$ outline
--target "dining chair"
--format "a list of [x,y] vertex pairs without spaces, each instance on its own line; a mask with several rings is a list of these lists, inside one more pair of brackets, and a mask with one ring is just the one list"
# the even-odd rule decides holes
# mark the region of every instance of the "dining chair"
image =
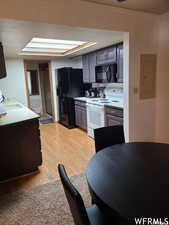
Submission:
[[113,225],[111,221],[110,223],[110,219],[108,220],[101,211],[96,205],[93,205],[89,207],[85,208],[85,206],[82,198],[80,194],[71,182],[68,176],[67,175],[64,165],[60,164],[58,166],[58,170],[60,177],[64,190],[67,200],[69,204],[70,210],[72,214],[74,220],[74,224],[77,225]]
[[96,152],[97,152],[107,147],[117,144],[125,143],[125,139],[124,134],[123,125],[116,125],[118,126],[113,126],[105,127],[94,129],[94,134],[95,146]]

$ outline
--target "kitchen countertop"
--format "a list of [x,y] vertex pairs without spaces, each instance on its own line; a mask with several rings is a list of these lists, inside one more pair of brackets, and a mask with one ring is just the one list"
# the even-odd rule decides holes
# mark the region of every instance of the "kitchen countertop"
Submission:
[[34,118],[39,118],[39,115],[35,113],[20,103],[13,99],[7,99],[3,105],[5,109],[7,114],[1,117],[0,120],[0,126],[3,126],[12,124],[25,121],[27,120],[36,119]]
[[[124,108],[123,103],[123,99],[121,98],[119,102],[104,103],[104,106],[108,106],[112,107],[110,106],[120,108]],[[90,103],[97,104],[97,103],[93,101],[92,103],[92,100],[103,99],[103,98],[95,98],[81,97],[77,97],[73,99],[77,100],[84,101],[88,103]],[[111,98],[104,98],[110,100],[111,101],[116,100],[114,101],[119,100],[119,98],[117,99],[116,97],[114,98],[109,99]]]
[[116,102],[112,103],[106,103],[105,106],[109,106],[112,107],[110,106],[119,108],[123,109],[124,108],[123,103],[124,102],[114,103]]
[[87,100],[91,99],[87,97],[77,97],[73,99],[83,101],[87,102]]

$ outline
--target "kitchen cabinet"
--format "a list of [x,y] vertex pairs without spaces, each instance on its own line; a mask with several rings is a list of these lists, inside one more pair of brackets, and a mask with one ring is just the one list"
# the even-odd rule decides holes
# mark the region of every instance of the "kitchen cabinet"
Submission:
[[96,58],[96,54],[95,52],[93,53],[87,54],[83,56],[82,56],[83,72],[83,82],[86,83],[94,83],[95,81],[95,74]]
[[95,74],[96,59],[96,53],[94,52],[95,53],[90,53],[89,56],[88,60],[89,58],[89,74],[90,80],[89,78],[90,82],[90,83],[94,83],[96,81]]
[[97,65],[106,64],[107,64],[111,63],[116,62],[117,59],[116,54],[116,46],[112,46],[112,47],[107,48],[97,51],[96,57],[96,61]]
[[106,49],[102,49],[102,50],[97,51],[96,56],[96,61],[97,65],[105,64],[106,58]]
[[0,126],[1,147],[0,152],[1,155],[0,160],[0,181],[6,180],[12,178],[32,172],[37,170],[38,166],[42,164],[42,160],[41,145],[40,139],[39,122],[38,118],[33,119],[20,122],[14,123],[8,125]]
[[96,82],[95,73],[95,68],[97,65],[101,65],[108,64],[117,63],[117,81],[118,83],[122,83],[123,81],[123,43],[118,44],[112,46],[87,54],[82,56],[83,72],[83,82],[86,83],[94,83]]
[[81,107],[77,104],[75,104],[75,122],[76,126],[81,127]]
[[87,115],[86,106],[84,109],[84,106],[81,110],[81,116],[82,114],[81,119],[82,119],[81,122],[82,120],[82,124],[81,128],[85,130],[87,130]]
[[110,126],[123,125],[123,109],[112,106],[105,106],[105,126]]
[[6,74],[6,69],[4,56],[3,47],[1,43],[0,44],[0,79],[6,77],[7,73]]
[[122,43],[118,45],[117,46],[117,82],[119,83],[123,83],[123,43]]
[[122,119],[115,116],[113,116],[109,114],[107,114],[106,117],[106,126],[114,126],[123,124],[123,120]]
[[75,118],[76,126],[85,130],[87,130],[87,115],[86,106],[86,102],[78,100],[75,100]]
[[109,63],[116,62],[117,58],[117,51],[116,46],[113,46],[107,49],[107,54],[106,63]]
[[88,55],[83,55],[82,57],[83,71],[83,82],[86,83],[90,83],[90,78],[89,63],[89,55],[87,54]]

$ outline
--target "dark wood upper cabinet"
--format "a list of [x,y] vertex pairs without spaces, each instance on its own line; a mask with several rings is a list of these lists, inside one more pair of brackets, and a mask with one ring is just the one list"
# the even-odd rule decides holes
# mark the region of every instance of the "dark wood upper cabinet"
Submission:
[[83,82],[86,83],[90,83],[90,79],[89,64],[89,56],[87,55],[83,55],[82,58],[83,72]]
[[95,74],[96,58],[96,54],[95,52],[93,53],[87,54],[83,56],[82,56],[83,72],[83,82],[86,83],[91,83],[95,82]]
[[112,46],[87,54],[82,56],[83,72],[83,82],[86,83],[92,83],[96,82],[95,69],[96,65],[100,65],[117,63],[117,81],[118,83],[122,83],[123,81],[123,43],[118,44]]
[[6,77],[7,76],[5,62],[3,48],[2,43],[0,43],[0,79]]
[[106,61],[107,63],[111,63],[116,62],[117,58],[117,51],[116,46],[113,46],[107,49],[107,57]]
[[106,57],[107,53],[106,49],[102,49],[102,50],[97,51],[96,56],[96,61],[97,65],[104,64],[105,64],[106,60]]
[[117,48],[117,82],[119,83],[123,83],[123,43],[122,43],[118,45]]
[[96,60],[96,53],[95,52],[90,54],[89,55],[89,65],[90,79],[90,83],[94,83],[96,80],[95,74]]
[[111,63],[116,62],[117,58],[116,46],[111,46],[113,47],[108,47],[108,48],[97,51],[96,60],[97,65],[107,64]]

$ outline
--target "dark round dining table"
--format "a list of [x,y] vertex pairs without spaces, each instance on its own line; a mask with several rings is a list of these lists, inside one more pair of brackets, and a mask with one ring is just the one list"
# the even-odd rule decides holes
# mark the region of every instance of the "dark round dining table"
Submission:
[[94,194],[101,205],[106,207],[110,212],[115,213],[122,217],[132,219],[136,217],[169,218],[169,144],[142,142],[134,142],[132,143],[128,143],[111,146],[104,149],[95,154],[89,162],[86,173],[87,181],[89,185],[90,191]]

